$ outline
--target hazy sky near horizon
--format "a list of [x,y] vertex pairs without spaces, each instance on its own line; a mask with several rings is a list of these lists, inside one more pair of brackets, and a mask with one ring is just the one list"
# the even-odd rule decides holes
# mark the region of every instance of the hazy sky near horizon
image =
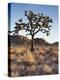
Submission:
[[[10,16],[11,18],[11,22],[10,27],[11,31],[14,30],[15,22],[19,22],[18,21],[21,17],[25,23],[26,21],[27,23],[27,19],[25,15],[24,16],[24,11],[27,10],[27,11],[31,10],[35,13],[42,13],[47,16],[50,16],[51,17],[53,21],[51,29],[50,34],[49,36],[45,36],[47,35],[42,33],[43,32],[38,32],[35,36],[35,38],[43,38],[47,41],[51,43],[58,41],[58,6],[50,5],[43,5],[37,4],[39,5],[35,4],[28,4],[16,3],[12,3],[11,6],[11,13],[8,13],[12,16]],[[26,36],[26,32],[23,30],[24,31],[20,31],[19,34],[22,35]],[[31,38],[31,36],[28,36],[28,38]]]

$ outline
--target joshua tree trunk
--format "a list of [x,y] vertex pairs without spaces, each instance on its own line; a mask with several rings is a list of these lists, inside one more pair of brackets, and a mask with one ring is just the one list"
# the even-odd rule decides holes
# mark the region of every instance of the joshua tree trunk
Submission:
[[33,52],[34,48],[34,35],[32,35],[31,46],[31,52]]

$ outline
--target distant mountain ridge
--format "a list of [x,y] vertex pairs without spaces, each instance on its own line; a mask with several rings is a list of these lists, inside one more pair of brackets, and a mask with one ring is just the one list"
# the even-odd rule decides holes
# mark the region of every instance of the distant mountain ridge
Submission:
[[[20,35],[8,35],[8,40],[9,38],[10,43],[23,44],[25,43],[30,44],[31,42],[31,40],[24,36]],[[45,41],[44,39],[40,38],[34,38],[34,44],[36,44],[40,45],[38,44],[43,45],[58,45],[58,42],[51,43],[51,44]]]

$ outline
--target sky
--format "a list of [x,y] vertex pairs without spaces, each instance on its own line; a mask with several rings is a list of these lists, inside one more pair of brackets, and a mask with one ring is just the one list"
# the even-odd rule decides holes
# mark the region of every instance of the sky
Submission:
[[[12,30],[10,31],[14,30],[15,22],[18,22],[19,19],[22,18],[24,22],[27,22],[27,19],[25,15],[24,16],[24,11],[27,10],[27,11],[31,10],[35,13],[37,14],[38,13],[43,13],[45,15],[50,17],[50,19],[51,17],[53,21],[50,33],[50,34],[48,37],[47,35],[42,33],[43,32],[38,32],[35,36],[34,38],[42,38],[46,40],[47,42],[52,43],[58,41],[58,28],[59,30],[58,25],[58,6],[54,5],[56,6],[52,5],[45,5],[35,4],[31,4],[17,3],[11,3],[11,11],[8,11],[8,18],[10,18],[10,22],[9,24],[8,22],[8,29]],[[21,35],[26,36],[26,33],[24,30],[22,30],[18,33]],[[27,36],[30,40],[31,38],[31,36]],[[9,9],[9,8],[8,7],[8,9]],[[10,26],[9,25],[10,24]]]

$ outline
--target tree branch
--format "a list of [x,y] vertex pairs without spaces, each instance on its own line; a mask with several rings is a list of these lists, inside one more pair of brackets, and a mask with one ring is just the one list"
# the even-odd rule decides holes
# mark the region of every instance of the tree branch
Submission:
[[31,31],[31,30],[24,27],[23,29],[28,30],[26,31]]
[[34,34],[34,35],[40,31],[40,29],[38,29]]
[[7,31],[10,33],[15,32],[15,30],[11,31]]

